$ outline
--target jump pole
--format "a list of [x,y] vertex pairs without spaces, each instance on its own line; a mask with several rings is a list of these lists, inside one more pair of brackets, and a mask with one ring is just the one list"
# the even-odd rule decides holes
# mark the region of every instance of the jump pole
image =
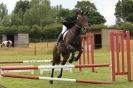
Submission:
[[59,68],[57,69],[62,68],[82,68],[95,67],[110,67],[110,64],[87,64],[83,65],[63,65],[49,66],[44,65],[46,66],[42,65],[38,66],[9,66],[11,67],[7,66],[0,67],[0,70],[32,70],[45,69],[51,69],[55,68],[53,69]]
[[85,83],[98,84],[111,84],[114,82],[110,81],[104,81],[90,80],[79,80],[75,79],[61,78],[55,78],[47,77],[35,76],[27,75],[13,74],[3,74],[0,76],[5,77],[18,78],[28,79],[39,80],[47,80],[51,81],[49,80],[58,81],[63,81],[67,82],[80,83]]
[[25,60],[21,61],[0,61],[0,64],[7,64],[20,63],[44,63],[53,62],[50,60]]

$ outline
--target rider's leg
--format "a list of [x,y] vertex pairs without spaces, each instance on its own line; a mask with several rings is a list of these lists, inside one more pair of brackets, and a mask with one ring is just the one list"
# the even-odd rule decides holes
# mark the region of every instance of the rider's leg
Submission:
[[61,33],[64,34],[64,33],[67,29],[68,28],[64,25],[63,24],[62,31]]
[[67,28],[64,24],[62,30],[62,31],[59,35],[57,39],[57,46],[59,42],[63,39],[63,35],[64,33],[67,29]]
[[57,43],[62,40],[63,36],[63,35],[64,34],[60,33],[57,39]]

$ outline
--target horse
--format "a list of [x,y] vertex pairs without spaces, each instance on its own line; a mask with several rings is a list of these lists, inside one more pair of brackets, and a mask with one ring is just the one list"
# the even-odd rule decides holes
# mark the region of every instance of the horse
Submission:
[[12,41],[10,40],[6,40],[8,41],[3,41],[1,45],[1,47],[11,47],[12,45]]
[[[62,64],[60,65],[65,65],[68,60],[69,59],[69,63],[72,63],[74,61],[78,61],[78,60],[80,57],[83,51],[81,42],[81,33],[82,35],[81,31],[83,31],[85,33],[87,32],[89,28],[88,23],[88,17],[85,15],[87,15],[87,11],[84,15],[83,11],[82,14],[77,16],[77,18],[74,26],[68,30],[64,38],[63,37],[63,41],[59,43],[60,44],[54,46],[53,53],[53,55],[52,66]],[[62,76],[63,68],[61,68],[60,73],[58,76],[58,78],[61,78]],[[51,79],[54,75],[54,68],[52,68]],[[75,52],[77,52],[78,50],[78,54],[75,58]],[[53,80],[50,80],[50,84],[53,84]],[[61,61],[61,54],[63,58]],[[70,60],[69,58],[70,56],[71,54],[71,56]]]

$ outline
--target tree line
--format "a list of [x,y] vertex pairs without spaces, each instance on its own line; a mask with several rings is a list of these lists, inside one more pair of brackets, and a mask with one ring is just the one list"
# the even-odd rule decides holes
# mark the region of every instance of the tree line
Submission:
[[[31,37],[31,39],[56,39],[58,35],[62,28],[62,23],[64,19],[66,17],[74,15],[73,10],[73,9],[78,8],[84,11],[88,11],[89,24],[91,27],[91,29],[97,29],[106,28],[110,28],[104,24],[106,21],[104,17],[98,12],[96,7],[93,2],[92,4],[90,1],[78,1],[74,8],[71,10],[67,9],[62,7],[62,5],[52,6],[50,0],[18,0],[16,4],[14,10],[13,9],[12,13],[8,14],[8,11],[6,5],[2,3],[0,3],[0,33],[16,33],[20,32],[29,33]],[[116,24],[110,27],[111,28],[118,28],[131,30],[133,27],[133,1],[131,0],[119,0],[117,4],[116,3],[115,13],[116,19],[117,17]]]

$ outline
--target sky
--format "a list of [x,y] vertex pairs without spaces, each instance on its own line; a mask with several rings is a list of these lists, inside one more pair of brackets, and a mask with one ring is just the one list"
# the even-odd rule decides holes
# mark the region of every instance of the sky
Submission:
[[[106,18],[106,23],[105,24],[107,25],[111,25],[115,24],[115,15],[114,17],[115,10],[115,6],[118,1],[119,0],[88,0],[95,4],[96,8],[97,8],[98,12],[100,12],[101,15],[104,16],[105,20]],[[51,4],[52,6],[59,5],[61,4],[63,8],[73,9],[77,3],[77,1],[82,1],[80,0],[51,0]],[[16,1],[20,1],[18,0],[0,0],[0,4],[2,2],[7,5],[7,7],[9,14],[11,13],[15,6],[16,2]]]

